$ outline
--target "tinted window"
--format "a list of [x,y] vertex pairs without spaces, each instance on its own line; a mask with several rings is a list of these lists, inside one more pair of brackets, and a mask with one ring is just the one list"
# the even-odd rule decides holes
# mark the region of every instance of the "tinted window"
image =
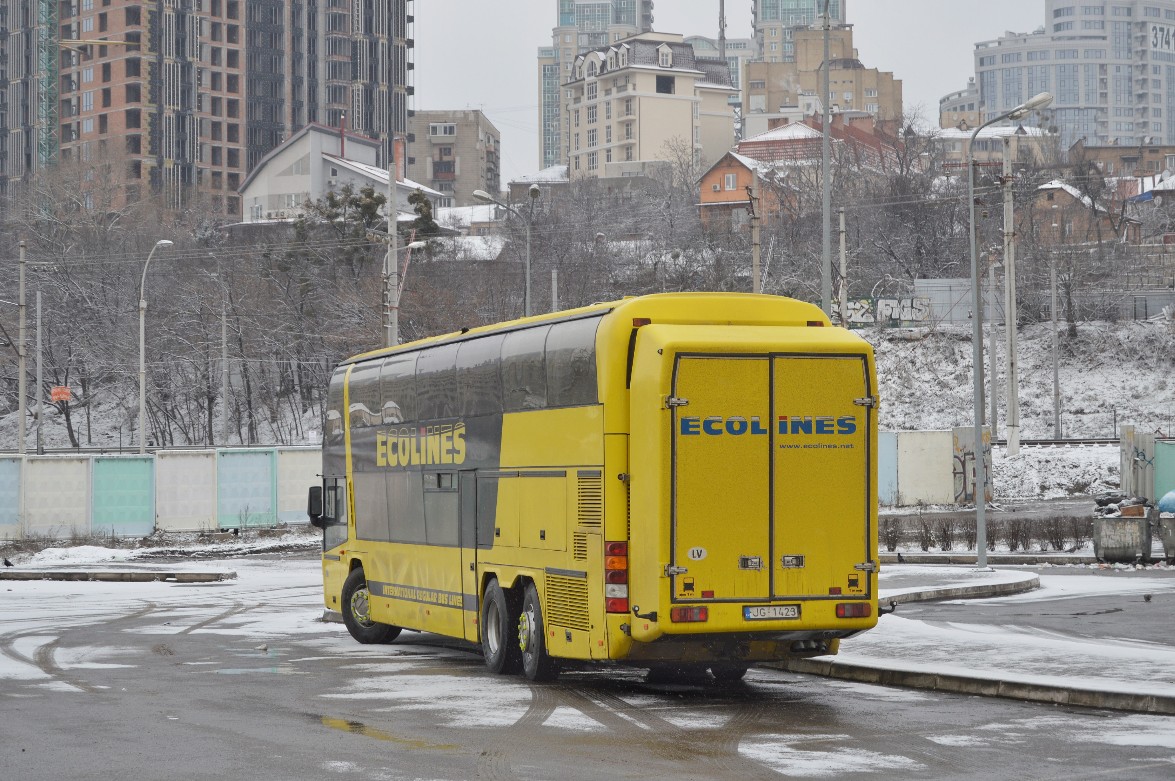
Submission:
[[486,414],[500,414],[502,410],[502,389],[499,370],[499,360],[504,336],[499,334],[462,343],[457,354],[457,374],[460,416],[472,416]]
[[336,369],[329,386],[327,406],[323,426],[323,439],[325,443],[333,445],[342,443],[344,434],[343,425],[344,421],[343,398],[343,378],[345,374],[345,368]]
[[503,387],[504,407],[506,411],[519,411],[545,408],[547,404],[547,385],[544,352],[549,326],[544,326],[509,333],[505,335],[501,353],[501,375]]
[[417,413],[416,420],[457,417],[458,412],[458,404],[455,367],[458,344],[451,344],[429,348],[419,353],[416,372]]
[[379,378],[380,370],[380,362],[373,361],[355,365],[350,374],[349,387],[349,408],[348,412],[351,426],[355,428],[362,428],[380,425],[382,421],[382,407]]
[[381,374],[382,390],[382,422],[387,423],[397,423],[417,419],[416,388],[416,370],[417,352],[398,355],[393,355],[385,360]]
[[576,406],[597,403],[595,352],[595,336],[600,317],[553,324],[546,342],[547,399],[549,407]]

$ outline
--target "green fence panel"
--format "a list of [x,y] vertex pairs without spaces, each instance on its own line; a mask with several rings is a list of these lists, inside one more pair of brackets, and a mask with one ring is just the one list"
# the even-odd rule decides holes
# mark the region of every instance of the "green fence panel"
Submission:
[[[20,520],[20,500],[21,466],[22,460],[18,458],[2,458],[0,462],[0,527],[10,527],[14,532],[19,528]],[[16,537],[15,532],[6,536]]]
[[91,530],[95,533],[111,533],[118,537],[150,535],[155,529],[155,488],[154,459],[149,457],[96,457],[93,461],[91,501]]
[[1175,489],[1175,442],[1157,441],[1155,445],[1155,501],[1159,500],[1167,493]]
[[217,518],[219,528],[224,529],[269,526],[277,525],[277,484],[276,453],[274,449],[255,450],[219,450],[217,457]]

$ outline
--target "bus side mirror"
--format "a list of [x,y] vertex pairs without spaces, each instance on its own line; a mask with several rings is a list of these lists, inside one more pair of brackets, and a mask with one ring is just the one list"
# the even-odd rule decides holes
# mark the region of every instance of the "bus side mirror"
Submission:
[[323,509],[323,498],[322,494],[323,490],[321,486],[312,486],[309,490],[307,512],[311,524],[319,528],[324,528],[325,524],[322,519]]

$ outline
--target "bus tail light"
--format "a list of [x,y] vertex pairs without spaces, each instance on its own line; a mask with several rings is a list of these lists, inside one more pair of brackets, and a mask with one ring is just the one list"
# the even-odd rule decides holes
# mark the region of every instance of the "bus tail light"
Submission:
[[670,615],[671,621],[675,623],[698,622],[704,622],[708,621],[708,608],[704,606],[695,606],[693,607],[675,607],[671,608]]
[[838,603],[836,606],[836,616],[839,618],[868,618],[871,614],[871,607],[869,603],[861,602],[855,602],[851,603]]
[[606,613],[628,613],[629,609],[628,598],[628,552],[627,542],[619,541],[605,542],[605,583]]

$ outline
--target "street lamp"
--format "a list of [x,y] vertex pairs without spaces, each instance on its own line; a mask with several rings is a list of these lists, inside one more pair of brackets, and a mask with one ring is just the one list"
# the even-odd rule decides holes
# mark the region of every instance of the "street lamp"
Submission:
[[1048,92],[1042,92],[1010,111],[981,124],[971,135],[967,150],[969,216],[969,242],[971,269],[973,319],[973,361],[975,485],[977,539],[977,568],[987,568],[985,514],[985,506],[987,479],[982,438],[984,399],[984,392],[982,376],[982,298],[980,288],[976,241],[973,144],[979,133],[988,126],[1006,119],[1018,120],[1030,112],[1048,106],[1054,97]]
[[525,217],[515,209],[494,198],[488,193],[482,190],[475,190],[472,195],[479,202],[495,204],[505,209],[526,223],[525,291],[524,300],[524,315],[528,317],[532,314],[531,295],[531,228],[534,216],[534,206],[541,193],[540,189],[537,184],[532,184],[529,189],[530,205],[529,217]]
[[399,344],[398,314],[400,297],[404,283],[403,275],[399,273],[399,265],[393,256],[399,252],[425,248],[428,242],[423,241],[414,241],[403,247],[393,247],[396,237],[395,228],[391,234],[375,230],[367,230],[367,240],[387,242],[389,246],[385,262],[385,268],[382,280],[383,290],[383,300],[385,304],[385,347],[393,347]]
[[139,403],[138,416],[139,454],[143,455],[145,451],[145,313],[147,305],[145,298],[145,281],[148,267],[152,257],[157,249],[173,245],[171,240],[161,239],[156,242],[149,253],[143,269],[140,288],[139,311]]

